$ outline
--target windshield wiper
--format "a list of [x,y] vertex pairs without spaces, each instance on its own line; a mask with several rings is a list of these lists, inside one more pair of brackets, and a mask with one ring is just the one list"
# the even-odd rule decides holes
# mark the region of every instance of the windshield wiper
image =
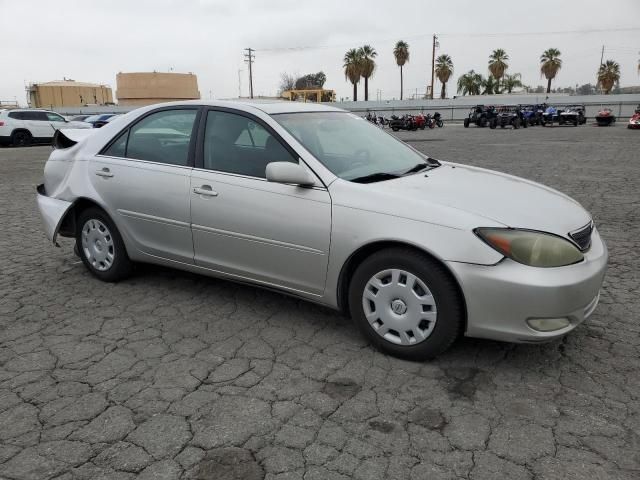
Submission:
[[400,175],[392,173],[384,172],[378,172],[355,178],[350,181],[358,183],[370,183],[398,178]]
[[428,157],[427,162],[419,163],[402,173],[403,176],[419,172],[425,170],[429,170],[438,167],[442,164],[436,160]]

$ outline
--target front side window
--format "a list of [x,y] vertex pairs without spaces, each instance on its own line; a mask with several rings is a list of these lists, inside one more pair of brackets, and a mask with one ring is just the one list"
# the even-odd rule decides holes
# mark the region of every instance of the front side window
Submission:
[[426,158],[394,137],[382,131],[365,120],[347,112],[320,112],[306,113],[277,114],[272,117],[292,134],[295,138],[335,175],[346,180],[355,180],[378,174],[401,175],[421,164],[425,163]]
[[273,162],[289,161],[297,164],[297,159],[265,128],[249,118],[236,114],[218,111],[209,111],[207,115],[204,142],[204,168],[206,169],[261,178],[265,178],[266,164]]
[[[149,115],[129,129],[128,139],[126,143],[125,156],[128,158],[144,160],[182,166],[188,165],[189,147],[197,112],[196,110],[181,110],[177,109],[162,111]],[[115,150],[121,151],[123,138],[119,138],[108,150],[115,146]]]

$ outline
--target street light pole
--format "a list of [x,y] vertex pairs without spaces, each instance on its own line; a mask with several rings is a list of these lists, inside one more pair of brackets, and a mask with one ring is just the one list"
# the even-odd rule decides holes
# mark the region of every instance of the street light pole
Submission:
[[437,43],[437,37],[434,33],[433,38],[432,53],[431,84],[430,98],[433,99],[434,91],[435,68],[435,51]]

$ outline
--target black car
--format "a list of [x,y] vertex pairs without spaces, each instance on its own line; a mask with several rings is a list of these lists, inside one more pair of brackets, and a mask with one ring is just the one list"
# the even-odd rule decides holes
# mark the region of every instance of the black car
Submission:
[[92,115],[78,115],[71,118],[70,121],[75,121],[82,122],[87,121],[85,120],[91,116]]
[[108,122],[111,117],[114,117],[118,114],[102,114],[90,116],[84,119],[85,122],[92,124],[94,128],[99,128],[103,126]]
[[496,128],[496,110],[494,106],[477,105],[471,108],[467,118],[465,118],[463,123],[465,128],[468,128],[472,124],[482,128],[488,126],[491,128]]

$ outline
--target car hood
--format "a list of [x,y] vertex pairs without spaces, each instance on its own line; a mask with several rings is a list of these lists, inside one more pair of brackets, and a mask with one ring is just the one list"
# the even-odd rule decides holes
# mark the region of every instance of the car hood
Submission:
[[[383,213],[413,218],[456,228],[470,228],[498,225],[543,231],[563,236],[589,223],[591,217],[579,203],[564,194],[542,185],[517,177],[475,167],[443,162],[442,166],[429,171],[391,180],[367,184],[350,183],[353,188],[360,191],[358,195],[346,195],[347,206],[379,211]],[[336,201],[340,202],[345,196],[339,194]]]

